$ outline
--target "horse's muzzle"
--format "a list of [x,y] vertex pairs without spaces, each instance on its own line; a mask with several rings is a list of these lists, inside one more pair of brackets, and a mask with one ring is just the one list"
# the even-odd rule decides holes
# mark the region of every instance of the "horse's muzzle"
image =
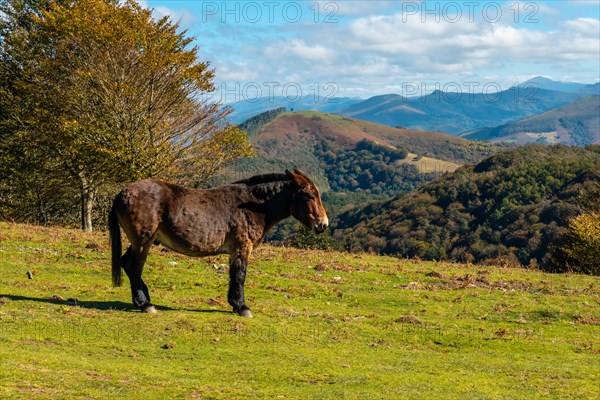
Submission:
[[314,232],[318,234],[322,233],[327,229],[329,224],[327,219],[324,220],[319,222],[316,222],[313,227]]

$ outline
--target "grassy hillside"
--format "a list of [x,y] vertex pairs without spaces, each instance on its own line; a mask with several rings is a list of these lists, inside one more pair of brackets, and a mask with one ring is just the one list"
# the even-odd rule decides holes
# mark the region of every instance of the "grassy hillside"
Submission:
[[385,398],[390,399],[591,399],[600,396],[598,384],[600,345],[600,291],[597,278],[577,275],[555,275],[519,269],[408,261],[394,258],[262,247],[254,254],[247,281],[247,296],[256,318],[245,320],[229,312],[225,297],[227,277],[224,257],[193,259],[153,249],[144,275],[160,312],[153,316],[131,310],[128,288],[111,288],[106,234],[0,223],[0,399],[235,399],[341,399]]
[[555,109],[517,121],[496,127],[481,129],[461,136],[473,140],[507,141],[521,144],[537,142],[542,143],[558,143],[574,145],[600,144],[600,95],[585,97],[576,101]]
[[596,205],[600,190],[600,146],[576,147],[531,145],[493,155],[474,166],[464,167],[435,181],[426,184],[415,191],[388,201],[350,210],[338,216],[333,222],[334,234],[346,249],[357,249],[434,260],[447,260],[530,264],[553,270],[565,269],[566,265],[555,265],[551,251],[570,219],[581,213],[585,204]]
[[407,98],[397,95],[386,95],[374,97],[350,106],[338,113],[348,116],[391,126],[401,125],[415,129],[438,131],[454,134],[490,126],[495,126],[549,110],[566,104],[584,96],[584,93],[569,93],[544,89],[533,86],[512,88],[501,92],[481,94],[477,93],[458,93],[444,92],[437,90],[426,96]]

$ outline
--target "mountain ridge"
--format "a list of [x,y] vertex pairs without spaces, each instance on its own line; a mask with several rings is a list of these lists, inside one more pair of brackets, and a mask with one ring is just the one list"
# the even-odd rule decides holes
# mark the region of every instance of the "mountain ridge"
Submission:
[[520,84],[520,86],[534,86],[543,89],[559,91],[568,92],[575,92],[581,90],[589,84],[574,82],[557,81],[547,77],[541,76],[536,76]]
[[462,137],[473,140],[509,141],[521,144],[532,143],[558,143],[583,146],[589,144],[600,144],[600,95],[587,96],[557,108],[519,120],[491,128],[485,128],[459,135]]
[[424,96],[413,98],[408,98],[398,95],[375,96],[359,103],[355,103],[337,113],[339,114],[391,126],[401,126],[417,129],[443,132],[457,135],[463,132],[506,123],[555,108],[581,98],[585,94],[554,91],[540,88],[518,86],[496,93],[469,93],[436,91]]

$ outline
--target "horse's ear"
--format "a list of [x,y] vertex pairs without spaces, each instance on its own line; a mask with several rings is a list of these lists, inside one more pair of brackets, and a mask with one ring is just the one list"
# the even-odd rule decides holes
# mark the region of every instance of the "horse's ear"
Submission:
[[304,177],[308,179],[310,179],[306,173],[298,168],[297,166],[294,166],[294,173]]
[[286,169],[285,172],[288,177],[295,183],[299,186],[302,187],[306,186],[307,184],[306,180],[300,175],[294,172],[290,172],[290,171]]

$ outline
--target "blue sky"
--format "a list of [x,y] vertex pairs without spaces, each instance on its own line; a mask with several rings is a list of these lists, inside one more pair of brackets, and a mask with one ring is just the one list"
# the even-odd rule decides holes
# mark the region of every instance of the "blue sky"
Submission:
[[467,92],[490,91],[511,86],[539,74],[556,80],[592,83],[600,81],[600,4],[599,0],[579,1],[364,1],[274,1],[139,0],[142,5],[153,8],[156,16],[168,15],[194,36],[202,59],[209,60],[216,71],[215,84],[222,89],[216,99],[228,102],[261,96],[330,95],[366,98],[378,94],[392,93],[416,95],[436,89]]

